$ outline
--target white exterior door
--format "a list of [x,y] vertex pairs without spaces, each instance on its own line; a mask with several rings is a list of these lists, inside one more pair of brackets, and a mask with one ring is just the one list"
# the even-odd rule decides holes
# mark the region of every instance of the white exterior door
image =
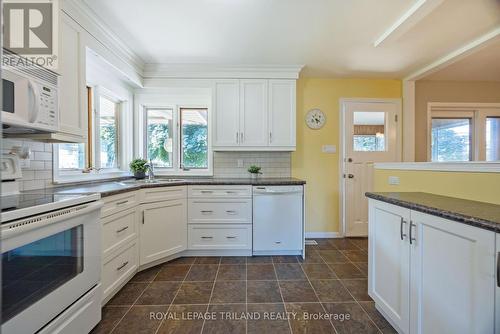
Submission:
[[296,143],[296,80],[269,80],[269,146],[274,147],[295,147]]
[[344,152],[344,162],[343,167],[344,175],[343,208],[344,212],[345,234],[349,236],[366,236],[368,232],[368,202],[364,194],[372,190],[373,178],[373,163],[378,162],[395,162],[400,160],[400,140],[398,120],[401,116],[401,104],[399,100],[388,100],[379,102],[347,101],[343,103],[342,109],[344,124],[343,148]]
[[369,273],[368,292],[378,306],[391,320],[393,324],[397,326],[402,333],[409,333],[410,299],[410,249],[408,239],[408,229],[410,218],[410,210],[378,201],[370,200],[369,253]]
[[268,138],[268,121],[267,112],[268,108],[267,103],[267,80],[240,80],[240,146],[267,146]]
[[415,334],[462,333],[494,333],[495,285],[495,233],[490,231],[447,220],[434,216],[412,211],[412,217],[413,226],[411,234],[412,239],[411,252],[411,321],[410,332]]
[[187,248],[187,211],[186,200],[173,200],[141,205],[142,215],[142,221],[140,224],[140,266],[182,251]]
[[239,144],[240,136],[239,125],[240,121],[239,116],[240,101],[239,86],[239,80],[224,80],[215,82],[215,98],[216,112],[214,116],[215,120],[215,125],[214,146],[236,146]]

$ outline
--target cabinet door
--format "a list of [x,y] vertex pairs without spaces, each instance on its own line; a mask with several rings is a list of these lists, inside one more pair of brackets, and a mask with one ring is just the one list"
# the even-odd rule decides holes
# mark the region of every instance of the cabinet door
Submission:
[[268,140],[268,117],[267,80],[240,80],[240,146],[249,146],[254,147],[263,146],[267,146]]
[[383,312],[402,333],[409,333],[410,260],[410,248],[407,238],[410,214],[408,209],[373,200],[369,201],[369,275],[368,288],[369,294]]
[[187,224],[186,199],[180,200],[172,200],[148,204],[141,205],[142,215],[142,220],[140,223],[140,266],[166,257],[184,250],[187,248]]
[[289,147],[294,149],[296,145],[296,84],[295,80],[269,80],[269,145],[272,147]]
[[82,138],[83,143],[87,135],[87,114],[86,91],[85,66],[85,49],[83,45],[83,28],[79,25],[63,12],[61,12],[60,29],[60,47],[59,70],[61,75],[59,79],[59,132]]
[[465,333],[494,333],[495,265],[495,233],[490,231],[447,220],[434,216],[412,211],[412,232],[411,259],[411,333]]
[[239,145],[240,138],[239,125],[239,110],[240,106],[239,87],[239,80],[225,80],[215,82],[215,113],[214,117],[215,121],[214,142],[214,146],[223,146],[230,147]]

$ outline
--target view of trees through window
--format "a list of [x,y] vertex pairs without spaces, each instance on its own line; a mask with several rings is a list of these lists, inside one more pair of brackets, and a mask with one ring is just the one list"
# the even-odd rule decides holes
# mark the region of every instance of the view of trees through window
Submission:
[[354,135],[353,140],[354,147],[354,151],[362,151],[366,152],[385,151],[385,146],[384,135],[383,134],[379,135]]
[[83,169],[85,165],[85,145],[77,143],[62,143],[58,145],[58,165],[59,169],[74,170],[79,169]]
[[170,109],[149,109],[146,111],[147,125],[146,123],[147,131],[147,158],[152,161],[154,165],[158,167],[169,168],[173,166],[172,156],[173,150],[173,111]]
[[100,96],[99,103],[100,103],[99,116],[99,131],[100,153],[100,168],[110,168],[117,167],[117,122],[116,117],[118,104],[103,96]]
[[471,160],[471,119],[467,118],[433,118],[432,121],[431,143],[432,161],[442,162],[447,161],[467,161]]
[[208,168],[208,114],[207,109],[181,109],[182,137],[182,166],[185,168]]

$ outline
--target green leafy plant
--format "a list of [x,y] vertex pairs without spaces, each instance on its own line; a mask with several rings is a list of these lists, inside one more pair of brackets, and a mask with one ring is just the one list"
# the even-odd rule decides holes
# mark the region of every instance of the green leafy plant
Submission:
[[147,163],[146,159],[136,158],[134,159],[133,159],[129,166],[131,171],[134,173],[146,172],[148,168],[146,165]]
[[248,169],[248,172],[252,174],[262,174],[261,171],[261,167],[255,165],[251,165]]

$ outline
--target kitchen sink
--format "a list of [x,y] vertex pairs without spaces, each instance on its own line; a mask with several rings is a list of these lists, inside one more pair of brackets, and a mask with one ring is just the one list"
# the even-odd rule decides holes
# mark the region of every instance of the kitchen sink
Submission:
[[120,181],[116,182],[125,185],[144,184],[157,184],[166,183],[179,182],[186,181],[183,179],[169,179],[159,178],[151,181],[146,179],[136,180],[128,180]]

